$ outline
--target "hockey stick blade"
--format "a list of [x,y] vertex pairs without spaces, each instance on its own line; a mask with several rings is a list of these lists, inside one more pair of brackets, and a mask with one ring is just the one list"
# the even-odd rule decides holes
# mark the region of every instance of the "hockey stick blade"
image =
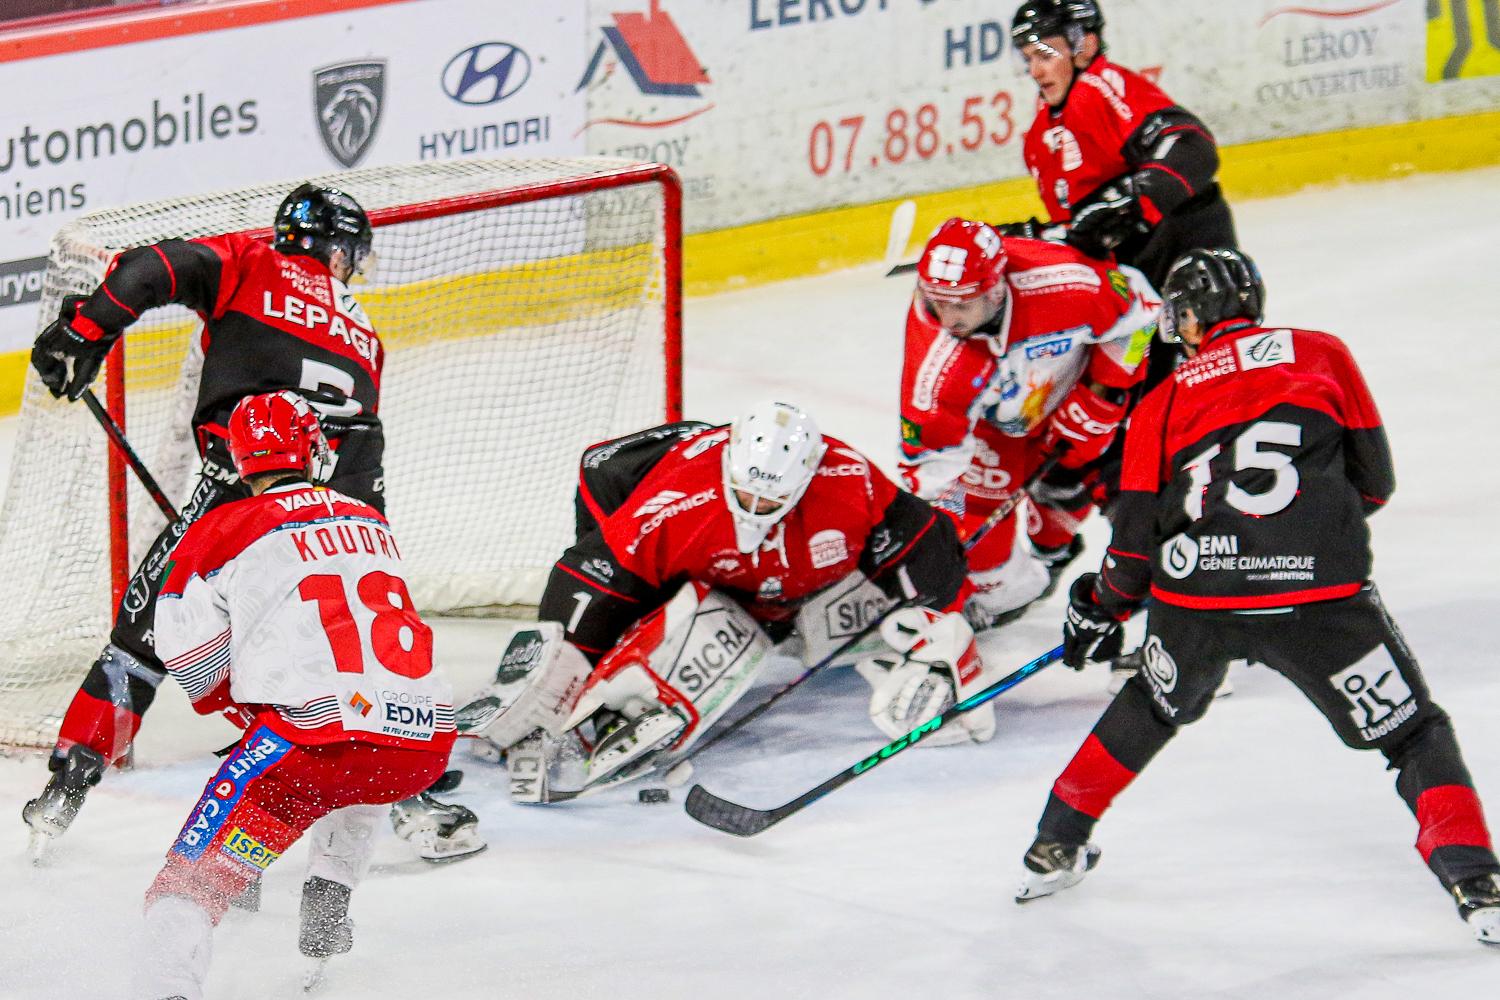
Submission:
[[919,265],[918,261],[897,263],[888,269],[885,276],[892,277],[915,272]]
[[779,807],[765,810],[753,809],[724,799],[696,784],[690,791],[685,802],[685,811],[696,821],[725,833],[743,837],[753,836],[776,824],[919,742],[925,735],[935,732],[961,715],[993,699],[1062,657],[1063,646],[1059,645],[973,695],[955,704],[938,716],[878,750],[836,775]]
[[689,791],[685,804],[685,811],[695,820],[722,832],[742,837],[754,836],[784,818],[786,806],[770,810],[753,809],[719,797],[701,785],[694,785]]

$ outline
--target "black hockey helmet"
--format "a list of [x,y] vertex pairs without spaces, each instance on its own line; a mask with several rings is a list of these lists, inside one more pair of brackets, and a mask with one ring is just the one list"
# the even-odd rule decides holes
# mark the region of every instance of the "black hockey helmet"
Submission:
[[354,272],[359,272],[371,249],[372,229],[366,213],[352,197],[338,189],[303,183],[296,188],[281,202],[275,217],[273,248],[287,255],[308,255],[327,263],[334,249],[342,249]]
[[1011,38],[1016,50],[1026,45],[1039,43],[1044,38],[1061,36],[1067,38],[1070,46],[1076,51],[1086,33],[1103,34],[1104,18],[1096,0],[1030,0],[1018,9],[1012,21]]
[[1193,249],[1175,261],[1162,284],[1163,306],[1159,332],[1164,341],[1181,343],[1179,322],[1182,310],[1189,309],[1204,330],[1227,320],[1242,318],[1258,324],[1263,316],[1265,289],[1258,268],[1248,256],[1233,248]]

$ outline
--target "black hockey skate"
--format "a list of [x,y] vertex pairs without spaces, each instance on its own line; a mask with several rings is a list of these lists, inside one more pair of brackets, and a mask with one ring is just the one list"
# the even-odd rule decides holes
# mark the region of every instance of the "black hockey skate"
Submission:
[[429,792],[423,792],[411,798],[394,803],[391,810],[391,820],[395,834],[412,843],[421,859],[435,863],[449,862],[472,856],[485,850],[488,844],[477,834],[478,819],[475,813],[461,805],[441,802]]
[[1468,924],[1478,941],[1493,946],[1500,946],[1500,875],[1488,874],[1462,880],[1451,887],[1460,915]]
[[23,807],[22,819],[32,830],[30,852],[34,861],[40,861],[52,839],[60,836],[68,829],[75,818],[89,789],[99,782],[105,767],[104,757],[90,748],[74,744],[63,757],[54,756],[48,761],[52,773],[42,793]]
[[1098,862],[1102,851],[1093,844],[1075,845],[1039,839],[1030,846],[1023,860],[1025,871],[1015,896],[1016,903],[1023,903],[1052,894],[1077,884]]

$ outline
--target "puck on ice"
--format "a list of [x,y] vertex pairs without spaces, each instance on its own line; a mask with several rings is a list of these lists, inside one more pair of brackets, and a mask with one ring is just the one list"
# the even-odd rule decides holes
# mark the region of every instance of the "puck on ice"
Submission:
[[661,803],[670,801],[670,793],[668,789],[664,788],[643,788],[638,793],[638,800],[642,803]]

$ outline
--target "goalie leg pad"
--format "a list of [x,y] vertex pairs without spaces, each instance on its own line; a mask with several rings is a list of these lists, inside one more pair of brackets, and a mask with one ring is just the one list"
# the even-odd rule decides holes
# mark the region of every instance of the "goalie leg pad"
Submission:
[[592,669],[583,654],[565,639],[561,624],[541,621],[535,627],[518,630],[509,641],[491,685],[476,694],[459,712],[459,718],[471,720],[465,732],[478,733],[502,749],[514,745],[540,729],[558,736],[562,731]]
[[[957,698],[967,697],[992,683],[996,678],[980,657],[972,629],[960,614],[934,612],[924,608],[907,608],[895,612],[881,625],[880,634],[890,651],[863,660],[855,667],[872,687],[870,717],[878,729],[892,739],[900,738],[950,708]],[[971,741],[984,743],[995,735],[994,704],[987,703],[959,716],[959,726],[944,728],[922,740],[923,745],[938,746]]]
[[[817,664],[866,628],[895,602],[861,572],[856,572],[813,596],[799,611],[796,618],[796,634],[803,640],[799,654],[805,665]],[[829,667],[856,665],[861,659],[884,650],[885,645],[873,631],[840,655]]]
[[[773,644],[759,624],[740,604],[700,583],[688,583],[661,608],[641,620],[597,665],[564,728],[572,730],[604,708],[623,716],[627,724],[641,722],[650,714],[665,710],[681,719],[668,749],[682,754],[750,688]],[[669,727],[660,719],[645,727],[662,739]]]

